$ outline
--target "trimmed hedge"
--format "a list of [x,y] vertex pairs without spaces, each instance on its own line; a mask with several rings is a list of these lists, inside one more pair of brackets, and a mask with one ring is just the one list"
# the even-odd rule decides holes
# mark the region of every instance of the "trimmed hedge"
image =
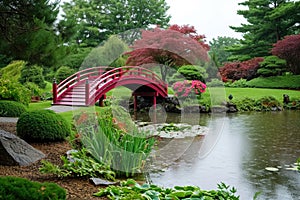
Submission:
[[28,180],[24,178],[14,177],[6,176],[8,177],[0,177],[0,200],[39,200],[43,199],[60,200],[65,200],[66,198],[66,190],[54,183],[41,183]]
[[27,108],[21,103],[13,101],[9,101],[3,100],[1,101],[0,102],[0,116],[3,117],[19,117],[22,113],[26,112]]
[[63,140],[69,135],[71,131],[71,127],[69,123],[61,116],[51,110],[48,110],[37,110],[23,113],[20,117],[17,123],[17,135],[23,139],[27,141],[43,142],[58,141]]

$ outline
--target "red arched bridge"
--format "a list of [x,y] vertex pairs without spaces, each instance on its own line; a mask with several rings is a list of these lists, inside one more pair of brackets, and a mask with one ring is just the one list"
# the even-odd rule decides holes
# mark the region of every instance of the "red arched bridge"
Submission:
[[85,69],[72,75],[57,85],[55,81],[53,83],[53,105],[85,106],[90,106],[95,104],[99,100],[101,102],[106,96],[107,92],[118,86],[125,86],[133,91],[132,95],[135,97],[135,109],[136,107],[136,96],[153,96],[154,105],[156,105],[156,96],[167,97],[167,84],[158,76],[150,70],[136,66],[125,66],[119,68],[97,67]]

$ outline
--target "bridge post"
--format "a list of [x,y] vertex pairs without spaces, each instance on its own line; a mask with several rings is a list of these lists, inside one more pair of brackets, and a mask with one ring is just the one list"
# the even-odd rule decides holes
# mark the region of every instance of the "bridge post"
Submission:
[[106,94],[105,94],[101,96],[99,100],[99,105],[100,107],[104,107],[104,103],[103,100],[106,99]]
[[88,106],[89,102],[89,94],[90,96],[89,92],[90,88],[89,81],[90,80],[86,79],[85,86],[85,105]]
[[154,92],[153,99],[153,123],[156,123],[157,122],[156,117],[156,107],[157,101],[156,96],[157,98],[157,92]]
[[55,78],[54,77],[52,85],[53,99],[53,103],[56,103],[57,101],[57,83]]

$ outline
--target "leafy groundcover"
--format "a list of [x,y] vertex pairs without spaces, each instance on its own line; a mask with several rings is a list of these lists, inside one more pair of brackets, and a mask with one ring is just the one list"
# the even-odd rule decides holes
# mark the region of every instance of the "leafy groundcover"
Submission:
[[130,200],[134,199],[149,200],[158,200],[162,199],[167,200],[175,200],[179,199],[192,200],[238,200],[239,196],[235,196],[236,190],[234,187],[231,188],[224,183],[218,184],[218,190],[213,190],[209,191],[203,190],[196,186],[176,186],[173,188],[164,188],[156,185],[150,184],[145,184],[141,185],[131,179],[126,180],[128,181],[122,181],[119,186],[110,186],[106,188],[101,188],[98,192],[94,194],[94,196],[101,197],[108,197],[109,199]]

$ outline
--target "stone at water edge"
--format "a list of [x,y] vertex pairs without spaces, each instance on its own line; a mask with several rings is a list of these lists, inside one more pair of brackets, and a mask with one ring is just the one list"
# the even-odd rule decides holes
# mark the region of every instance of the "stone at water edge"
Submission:
[[273,172],[275,172],[279,171],[279,169],[274,167],[266,167],[265,170]]
[[23,140],[13,134],[10,133],[0,129],[0,165],[4,165],[15,166],[13,165],[25,166],[29,165],[45,157],[45,155],[40,151],[36,149]]

